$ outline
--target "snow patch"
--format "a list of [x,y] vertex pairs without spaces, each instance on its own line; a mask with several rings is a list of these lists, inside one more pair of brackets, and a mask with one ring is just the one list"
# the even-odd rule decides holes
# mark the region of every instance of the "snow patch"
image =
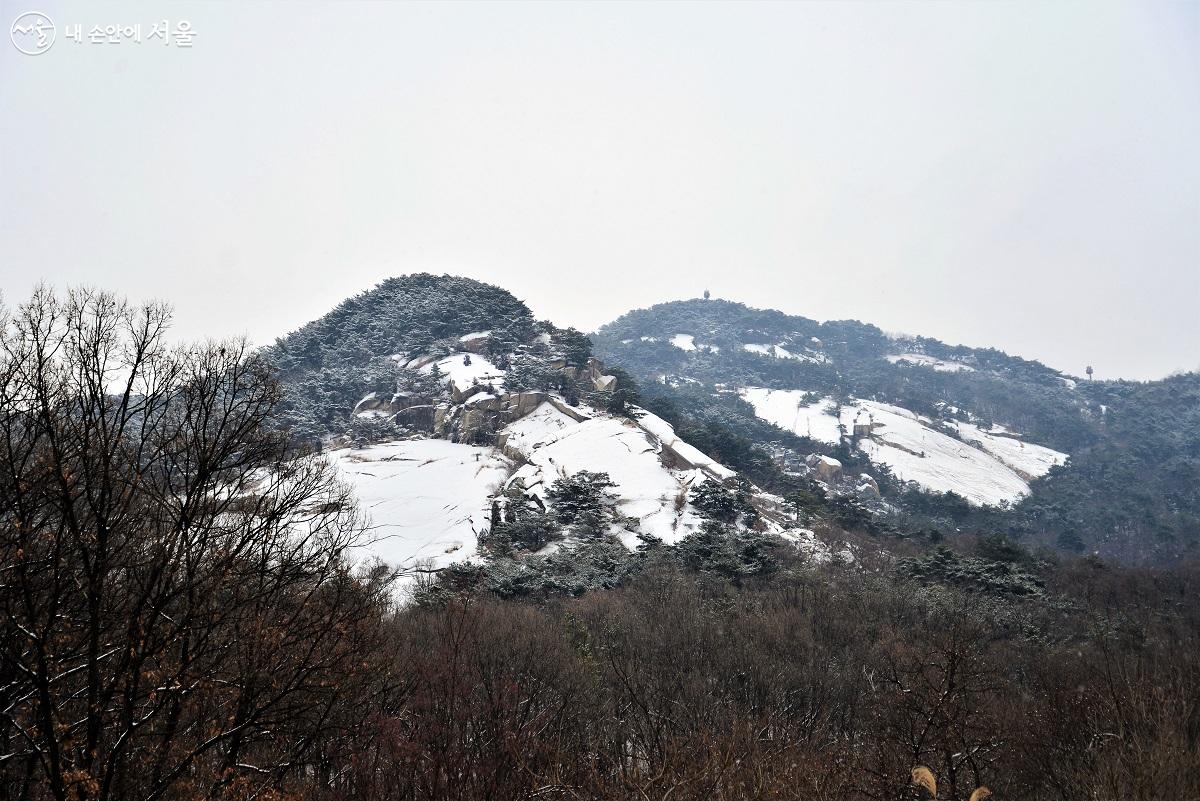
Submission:
[[490,384],[498,391],[502,391],[505,371],[497,367],[485,357],[476,354],[462,353],[456,353],[422,366],[419,371],[424,374],[430,374],[435,364],[450,385],[461,391],[465,390],[476,384]]
[[744,388],[738,391],[741,397],[753,406],[756,414],[759,418],[799,435],[821,442],[835,445],[840,442],[842,433],[833,400],[825,397],[812,400],[814,394],[796,390],[776,390],[761,388]]
[[677,348],[687,351],[695,351],[696,349],[693,336],[685,334],[676,334],[669,340],[671,345]]
[[975,369],[968,365],[957,362],[945,360],[918,353],[903,353],[886,356],[887,361],[896,364],[903,364],[922,367],[929,367],[938,372],[971,372]]
[[525,454],[553,440],[566,429],[579,423],[548,402],[543,402],[532,412],[508,425],[502,432],[508,436],[504,445]]
[[744,351],[775,358],[814,363],[821,363],[825,361],[823,355],[813,355],[793,352],[785,348],[782,344],[770,345],[749,343],[741,345]]
[[970,423],[956,422],[952,424],[964,441],[974,444],[1028,479],[1040,477],[1049,472],[1051,468],[1065,463],[1069,455],[1044,446],[1024,442],[1011,436],[998,436],[994,428],[991,432],[985,432]]

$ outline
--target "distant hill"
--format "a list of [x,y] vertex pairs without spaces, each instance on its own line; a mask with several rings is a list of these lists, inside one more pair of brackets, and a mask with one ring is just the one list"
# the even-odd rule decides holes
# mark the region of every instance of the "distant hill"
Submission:
[[795,462],[809,452],[822,452],[852,464],[867,461],[897,519],[947,528],[1005,532],[1034,545],[1049,545],[1077,552],[1086,550],[1132,562],[1151,562],[1194,554],[1200,537],[1200,376],[1190,374],[1148,383],[1086,381],[996,350],[954,346],[923,337],[890,337],[876,327],[856,321],[821,322],[728,301],[695,299],[662,304],[626,313],[593,335],[599,357],[624,366],[642,381],[650,406],[682,410],[695,419],[718,422],[773,450],[778,460]]

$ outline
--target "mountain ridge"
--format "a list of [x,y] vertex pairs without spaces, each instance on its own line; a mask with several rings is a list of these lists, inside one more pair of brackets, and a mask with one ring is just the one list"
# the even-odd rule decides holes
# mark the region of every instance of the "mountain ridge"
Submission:
[[[860,452],[852,432],[834,432],[834,442],[773,443],[759,423],[781,424],[793,434],[804,434],[782,417],[810,422],[806,403],[886,403],[906,411],[955,439],[1003,448],[1019,432],[1023,441],[1049,447],[1071,458],[1032,477],[1029,494],[1011,498],[1018,510],[956,510],[948,503],[929,520],[937,525],[999,530],[1032,542],[1080,551],[1090,549],[1120,559],[1156,561],[1194,552],[1200,532],[1197,520],[1200,498],[1186,479],[1197,474],[1200,377],[1191,373],[1151,382],[1085,381],[1036,362],[989,348],[960,347],[922,336],[893,337],[861,321],[818,321],[730,301],[698,298],[636,309],[601,327],[595,335],[598,354],[626,366],[663,400],[706,419],[723,419],[758,443],[786,451],[840,443],[844,434],[851,451]],[[740,404],[739,400],[766,392],[794,393],[790,407],[781,416],[778,404]],[[910,507],[939,506],[937,498],[918,498],[886,480],[894,502],[907,495]],[[1139,415],[1145,422],[1146,441],[1140,443],[1130,428]],[[1142,485],[1164,489],[1158,499]]]
[[[336,452],[350,474],[386,470],[375,456],[384,444],[439,438],[460,447],[444,452],[447,484],[466,482],[468,461],[491,465],[494,486],[468,500],[448,496],[443,507],[466,509],[450,527],[459,534],[430,536],[417,550],[443,567],[493,550],[541,559],[564,543],[577,545],[570,520],[557,521],[548,493],[555,482],[591,472],[608,476],[585,489],[601,511],[591,539],[637,549],[640,534],[664,541],[655,510],[632,503],[644,482],[660,485],[658,508],[677,507],[667,518],[695,534],[706,521],[690,494],[707,481],[743,499],[743,511],[726,521],[734,532],[787,533],[826,553],[843,549],[848,529],[901,538],[914,531],[1004,534],[1028,547],[1093,552],[1120,560],[1148,563],[1195,552],[1200,499],[1187,479],[1200,473],[1188,399],[1200,396],[1195,379],[1142,383],[1081,381],[1040,363],[991,349],[949,345],[924,336],[895,338],[859,320],[819,321],[719,299],[681,300],[633,310],[589,336],[536,319],[524,303],[500,287],[469,279],[420,273],[388,279],[279,340],[264,351],[285,385],[280,420],[299,439]],[[632,465],[640,446],[625,446],[628,458],[598,456],[612,442],[626,442],[631,430],[656,456],[643,479]],[[1149,446],[1132,436],[1130,409],[1149,409]],[[420,446],[399,444],[383,461],[419,459]],[[817,542],[805,520],[827,520],[826,542]],[[515,538],[493,548],[487,536],[507,528]],[[1159,417],[1176,411],[1182,422],[1173,428]],[[646,532],[622,521],[646,518]],[[393,553],[411,563],[416,553]],[[672,527],[664,540],[678,542]]]

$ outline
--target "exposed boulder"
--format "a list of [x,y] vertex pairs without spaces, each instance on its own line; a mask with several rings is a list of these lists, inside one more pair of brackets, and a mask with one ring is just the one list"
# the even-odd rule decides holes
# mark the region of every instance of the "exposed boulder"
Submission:
[[474,394],[465,401],[465,405],[474,410],[479,411],[500,412],[504,404],[503,399],[489,392],[481,392]]
[[377,393],[371,393],[358,402],[353,411],[355,415],[367,412],[378,412],[391,415],[414,406],[428,405],[432,402],[431,398],[421,396],[408,392],[400,392],[395,394],[389,399],[380,398]]
[[530,391],[528,392],[510,393],[503,395],[504,409],[511,416],[511,420],[519,419],[533,412],[539,405],[547,400],[548,396],[545,392]]
[[357,415],[366,412],[383,410],[387,403],[382,399],[378,397],[377,393],[372,392],[359,401],[354,408],[352,414]]
[[476,354],[482,354],[486,353],[491,331],[482,331],[465,335],[460,337],[458,346],[461,350]]
[[858,496],[865,499],[880,499],[880,491],[876,480],[868,474],[862,473],[856,480],[856,486],[855,491]]
[[599,375],[592,378],[594,388],[598,391],[606,392],[611,391],[616,388],[617,380],[616,376],[608,375]]
[[840,479],[842,472],[842,465],[840,461],[831,457],[815,453],[808,456],[806,463],[819,479],[827,483],[833,483]]

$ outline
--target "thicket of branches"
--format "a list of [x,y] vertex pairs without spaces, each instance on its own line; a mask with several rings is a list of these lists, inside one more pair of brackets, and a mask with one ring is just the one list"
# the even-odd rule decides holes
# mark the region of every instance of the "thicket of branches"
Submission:
[[5,316],[0,333],[0,787],[0,797],[26,798],[148,799],[215,796],[272,784],[301,763],[318,770],[322,750],[335,746],[349,722],[340,701],[368,690],[363,671],[378,616],[377,591],[350,576],[341,555],[359,531],[354,505],[325,462],[290,451],[285,438],[264,424],[278,400],[278,385],[239,342],[172,349],[165,339],[170,314],[161,306],[132,307],[102,292],[74,291],[63,299],[40,289],[31,301]]

